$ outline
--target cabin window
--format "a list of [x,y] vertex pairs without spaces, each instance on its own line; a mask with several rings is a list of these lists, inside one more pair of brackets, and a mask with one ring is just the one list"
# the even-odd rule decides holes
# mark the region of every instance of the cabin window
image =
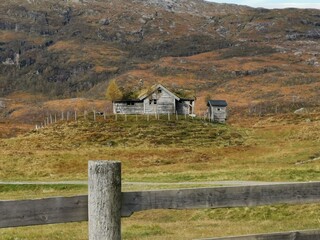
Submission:
[[221,111],[221,108],[217,108],[217,111]]
[[127,105],[134,105],[134,102],[127,102]]
[[158,89],[158,92],[159,94],[162,93],[162,89]]
[[155,99],[153,100],[154,104],[157,104],[157,99]]

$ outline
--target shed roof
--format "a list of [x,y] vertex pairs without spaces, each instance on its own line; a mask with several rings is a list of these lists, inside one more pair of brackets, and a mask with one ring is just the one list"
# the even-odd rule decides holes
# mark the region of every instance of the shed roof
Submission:
[[228,105],[226,101],[224,100],[209,100],[207,104],[207,106],[211,106],[226,107]]

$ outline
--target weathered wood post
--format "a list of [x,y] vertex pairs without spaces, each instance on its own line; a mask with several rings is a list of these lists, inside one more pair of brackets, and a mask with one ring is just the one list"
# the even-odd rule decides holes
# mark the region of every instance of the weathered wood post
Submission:
[[89,161],[88,172],[88,210],[89,232],[89,240],[121,240],[121,162],[115,161]]

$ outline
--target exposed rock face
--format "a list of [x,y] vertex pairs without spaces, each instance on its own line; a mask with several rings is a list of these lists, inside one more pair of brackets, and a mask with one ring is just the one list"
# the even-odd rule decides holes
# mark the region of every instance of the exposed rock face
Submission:
[[4,109],[6,106],[5,102],[2,100],[0,100],[0,109]]
[[[181,58],[209,52],[220,55],[223,59],[241,58],[250,58],[275,54],[289,54],[293,52],[302,52],[294,56],[299,63],[313,67],[318,67],[318,56],[309,56],[311,52],[320,52],[317,47],[320,40],[320,10],[277,10],[255,9],[243,6],[212,3],[201,0],[158,0],[96,1],[74,0],[64,1],[42,0],[14,0],[0,2],[0,94],[4,95],[17,90],[24,90],[43,93],[50,96],[75,96],[101,88],[104,82],[116,77],[126,76],[127,72],[146,70],[159,77],[178,74],[188,79],[190,73],[200,79],[196,87],[201,90],[213,89],[221,83],[213,79],[227,79],[265,75],[282,71],[273,65],[243,68],[236,66],[232,69],[213,70],[213,64],[207,66],[201,62],[187,63],[193,66],[200,63],[204,67],[189,70],[180,66],[181,62],[177,61],[171,67],[156,67],[163,57],[174,57]],[[310,40],[315,44],[305,44]]]

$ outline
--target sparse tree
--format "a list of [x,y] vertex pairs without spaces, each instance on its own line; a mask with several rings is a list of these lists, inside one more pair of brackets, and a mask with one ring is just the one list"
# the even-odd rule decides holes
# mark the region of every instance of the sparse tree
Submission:
[[112,100],[117,100],[122,99],[123,95],[122,91],[120,89],[117,84],[115,80],[111,80],[106,91],[106,98],[109,100],[114,101]]

